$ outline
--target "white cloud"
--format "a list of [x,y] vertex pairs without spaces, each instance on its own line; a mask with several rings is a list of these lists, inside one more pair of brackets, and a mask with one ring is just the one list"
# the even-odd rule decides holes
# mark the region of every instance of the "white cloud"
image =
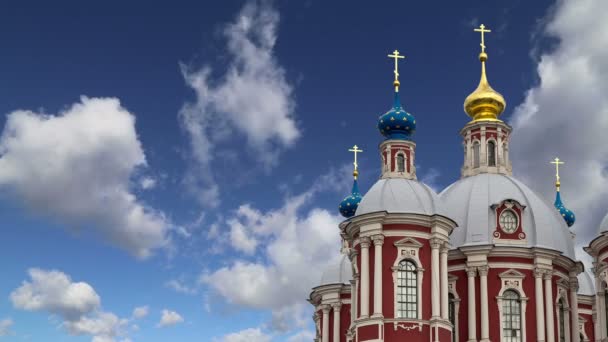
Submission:
[[162,213],[143,204],[130,190],[130,179],[137,168],[146,167],[146,159],[135,129],[135,117],[114,98],[92,98],[82,97],[80,102],[74,104],[57,115],[51,115],[22,110],[15,111],[9,114],[0,139],[0,189],[5,188],[25,202],[31,209],[55,218],[68,225],[80,228],[91,228],[111,242],[140,257],[147,257],[153,249],[168,245],[168,223]]
[[35,268],[31,268],[28,272],[32,281],[24,281],[22,285],[10,294],[10,298],[14,306],[19,309],[31,311],[46,311],[60,316],[66,319],[71,320],[77,319],[82,316],[99,308],[100,304],[100,297],[89,284],[82,282],[73,282],[68,275],[58,271],[47,271]]
[[[305,328],[309,320],[311,309],[303,300],[310,294],[310,289],[320,282],[320,272],[310,272],[311,269],[322,270],[339,260],[340,242],[338,224],[342,219],[338,215],[321,208],[308,208],[317,194],[328,189],[344,191],[347,186],[340,185],[345,174],[340,175],[332,169],[328,174],[321,176],[308,191],[296,196],[287,197],[282,207],[264,212],[246,204],[239,207],[223,224],[230,226],[237,225],[243,229],[248,237],[258,240],[256,261],[236,257],[228,265],[210,272],[204,272],[200,278],[201,283],[208,285],[212,291],[230,304],[263,310],[271,310],[273,316],[266,326],[272,332],[282,333]],[[234,249],[243,251],[238,241],[229,238],[230,243]],[[232,237],[229,231],[217,237],[220,242],[225,235]]]
[[515,109],[512,122],[514,128],[511,145],[511,156],[516,175],[523,178],[551,199],[554,195],[553,183],[554,169],[548,162],[558,156],[567,163],[560,169],[562,185],[562,197],[567,207],[573,210],[577,216],[577,223],[572,227],[577,234],[578,244],[586,244],[594,235],[601,219],[608,210],[608,151],[605,147],[608,143],[608,99],[606,95],[608,91],[608,2],[601,0],[579,1],[565,1],[561,0],[547,19],[544,33],[559,40],[555,48],[541,56],[537,68],[540,83],[529,90],[523,103]]
[[209,65],[195,71],[186,66],[182,66],[182,71],[187,84],[196,92],[196,102],[184,104],[179,114],[180,123],[189,136],[193,156],[197,164],[196,177],[193,170],[188,179],[189,185],[197,187],[200,203],[209,206],[216,206],[219,201],[219,189],[211,173],[210,164],[216,155],[214,150],[217,144],[235,136],[245,136],[245,147],[257,152],[255,161],[260,162],[267,167],[274,165],[281,151],[295,142],[301,134],[294,117],[295,102],[292,93],[292,86],[287,82],[284,69],[277,61],[273,51],[276,42],[279,13],[266,2],[249,1],[243,8],[233,23],[229,24],[224,30],[229,58],[228,66],[219,80],[211,80],[211,74],[216,74]]
[[142,307],[137,307],[134,309],[132,314],[133,318],[137,319],[141,319],[145,317],[149,314],[149,307],[147,306],[140,306]]
[[308,330],[303,330],[291,336],[287,339],[287,342],[308,342],[315,339],[315,332]]
[[145,176],[147,177],[143,177],[140,181],[140,185],[143,190],[147,190],[152,189],[157,186],[157,180],[149,176]]
[[166,282],[165,285],[166,286],[170,288],[179,293],[184,294],[193,295],[197,293],[197,289],[193,287],[191,287],[185,284],[181,281],[174,279],[173,279]]
[[11,292],[10,297],[14,307],[21,310],[46,312],[60,317],[63,321],[62,325],[70,335],[92,335],[92,342],[114,342],[116,338],[124,336],[129,322],[127,319],[121,319],[111,312],[105,312],[101,310],[101,301],[99,296],[91,286],[84,282],[73,282],[69,276],[62,272],[54,270],[49,271],[33,268],[28,271],[31,281],[24,281],[21,286]]
[[158,327],[164,327],[171,326],[175,325],[184,321],[183,317],[179,314],[177,312],[164,309],[163,311],[162,309],[162,314],[160,322],[158,323]]
[[12,319],[8,318],[6,319],[4,319],[0,320],[0,337],[10,335],[8,334],[12,334],[12,333],[10,329],[12,327],[14,323]]
[[250,328],[244,330],[226,335],[219,339],[214,339],[214,342],[248,342],[252,341],[259,342],[270,342],[271,336],[266,334],[262,332],[260,328]]
[[112,313],[106,312],[99,312],[94,315],[81,317],[79,320],[73,321],[67,321],[63,324],[71,335],[93,335],[93,342],[102,341],[115,341],[116,337],[125,333],[128,323],[128,319],[121,319]]

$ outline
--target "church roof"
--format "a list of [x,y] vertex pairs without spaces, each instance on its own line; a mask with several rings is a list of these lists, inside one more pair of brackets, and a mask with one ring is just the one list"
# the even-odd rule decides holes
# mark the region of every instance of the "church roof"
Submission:
[[350,285],[350,282],[353,278],[352,274],[352,270],[350,261],[346,255],[343,255],[339,262],[335,264],[329,266],[322,274],[321,281],[319,286],[334,284],[346,284]]
[[605,232],[608,232],[608,214],[606,214],[606,215],[602,220],[599,227],[598,236]]
[[360,215],[373,212],[384,211],[391,213],[409,213],[429,215],[437,214],[446,215],[444,211],[437,194],[428,186],[418,181],[414,180],[399,178],[379,179],[364,196],[360,203],[355,215]]
[[595,283],[593,274],[592,269],[588,268],[577,276],[579,284],[579,288],[578,293],[584,295],[595,295]]
[[574,245],[568,227],[557,211],[521,182],[508,175],[486,173],[463,178],[447,188],[439,195],[443,202],[450,218],[456,221],[459,226],[450,236],[452,246],[457,247],[472,245],[494,244],[499,245],[503,244],[508,245],[508,241],[498,241],[494,242],[493,233],[497,225],[496,215],[492,207],[506,200],[514,200],[524,207],[522,225],[526,238],[526,246],[546,248],[562,252],[566,256],[575,261]]

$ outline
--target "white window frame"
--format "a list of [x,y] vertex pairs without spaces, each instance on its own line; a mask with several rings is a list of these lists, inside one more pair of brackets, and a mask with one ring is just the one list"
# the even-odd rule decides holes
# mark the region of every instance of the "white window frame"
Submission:
[[503,330],[504,326],[503,321],[503,293],[508,290],[513,290],[520,294],[521,308],[521,322],[522,342],[526,342],[526,310],[528,298],[525,293],[522,286],[525,275],[515,269],[511,269],[499,274],[501,281],[501,288],[497,297],[496,295],[499,314],[500,330],[500,341],[504,340]]
[[[408,159],[404,151],[403,150],[399,150],[395,153],[394,160],[395,166],[395,170],[392,172],[405,174],[409,171],[407,171]],[[399,156],[403,156],[404,164],[403,163],[404,168],[403,171],[399,171],[398,155]]]
[[[424,271],[422,264],[419,258],[419,250],[424,245],[412,237],[407,237],[395,242],[394,245],[397,249],[397,257],[396,257],[392,267],[393,285],[393,290],[394,316],[395,320],[404,321],[412,321],[419,322],[422,318],[422,283]],[[397,296],[398,292],[398,277],[399,263],[403,260],[408,260],[413,262],[417,269],[417,316],[415,319],[409,318],[402,318],[398,316]]]
[[456,285],[458,277],[448,274],[448,292],[454,296],[454,314],[455,318],[454,326],[452,332],[454,336],[453,342],[459,342],[459,315],[460,303],[461,299],[458,294],[456,290]]
[[568,300],[568,286],[566,280],[559,280],[557,283],[557,294],[556,299],[554,304],[555,312],[557,320],[557,336],[556,340],[557,342],[561,341],[561,336],[559,324],[559,300],[562,299],[564,303],[564,326],[565,342],[570,342],[571,338],[570,329],[570,306]]
[[[486,148],[485,146],[486,152],[486,162],[488,167],[498,167],[498,144],[496,140],[492,138],[487,140],[486,141]],[[490,158],[489,149],[490,143],[493,143],[494,147],[494,164],[493,166],[489,164]]]

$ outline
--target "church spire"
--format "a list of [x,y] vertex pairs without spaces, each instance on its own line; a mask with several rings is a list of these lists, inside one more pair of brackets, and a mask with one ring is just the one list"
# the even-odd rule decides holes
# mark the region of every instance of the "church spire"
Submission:
[[464,139],[465,155],[465,160],[461,171],[462,177],[472,176],[483,173],[489,173],[511,175],[511,165],[508,155],[508,145],[511,127],[498,118],[505,108],[506,103],[502,95],[493,89],[489,84],[486,73],[486,62],[488,58],[485,42],[485,33],[492,32],[482,24],[473,31],[481,33],[481,50],[479,57],[481,64],[481,77],[477,88],[464,100],[464,110],[472,119],[460,132]]
[[416,179],[414,160],[414,154],[415,144],[412,140],[416,127],[416,120],[414,116],[403,109],[400,100],[399,91],[400,85],[398,64],[399,60],[406,58],[395,49],[388,57],[394,59],[394,79],[393,83],[394,89],[394,98],[393,107],[388,111],[379,117],[377,125],[378,129],[385,139],[380,145],[380,150],[382,162],[382,174],[381,178],[399,178]]
[[493,89],[488,82],[486,74],[486,63],[488,56],[485,50],[486,46],[485,45],[484,33],[492,32],[482,24],[481,24],[479,28],[473,31],[481,33],[481,52],[479,55],[479,59],[481,63],[481,78],[478,87],[465,99],[464,106],[465,112],[475,121],[501,121],[497,118],[505,109],[506,103],[502,95]]
[[556,184],[555,182],[556,190],[556,196],[554,204],[555,207],[563,218],[568,226],[572,226],[575,222],[575,217],[574,213],[570,210],[566,208],[562,201],[560,193],[560,189],[561,185],[559,173],[559,165],[563,164],[565,163],[556,157],[550,164],[555,164],[556,170]]
[[363,150],[359,149],[357,145],[354,145],[353,148],[349,149],[348,152],[353,152],[354,156],[354,164],[353,177],[354,179],[351,194],[343,199],[339,206],[339,210],[342,216],[349,218],[355,215],[357,209],[362,197],[360,193],[357,180],[358,176],[358,172],[357,153],[363,152]]

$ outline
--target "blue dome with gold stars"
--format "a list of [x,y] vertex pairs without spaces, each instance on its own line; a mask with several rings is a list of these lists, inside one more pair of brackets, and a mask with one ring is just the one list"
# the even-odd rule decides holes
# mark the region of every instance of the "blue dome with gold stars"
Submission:
[[347,218],[353,217],[361,201],[362,197],[359,191],[357,180],[355,178],[352,190],[350,195],[344,198],[342,202],[340,203],[339,208],[341,215]]
[[380,133],[388,139],[393,139],[410,140],[416,128],[416,121],[414,116],[403,109],[400,102],[399,96],[399,92],[395,91],[393,108],[379,117],[378,126]]
[[569,228],[570,227],[575,223],[575,216],[573,212],[565,207],[561,199],[560,191],[556,191],[556,198],[554,204],[555,208],[559,211],[560,214],[567,224]]

